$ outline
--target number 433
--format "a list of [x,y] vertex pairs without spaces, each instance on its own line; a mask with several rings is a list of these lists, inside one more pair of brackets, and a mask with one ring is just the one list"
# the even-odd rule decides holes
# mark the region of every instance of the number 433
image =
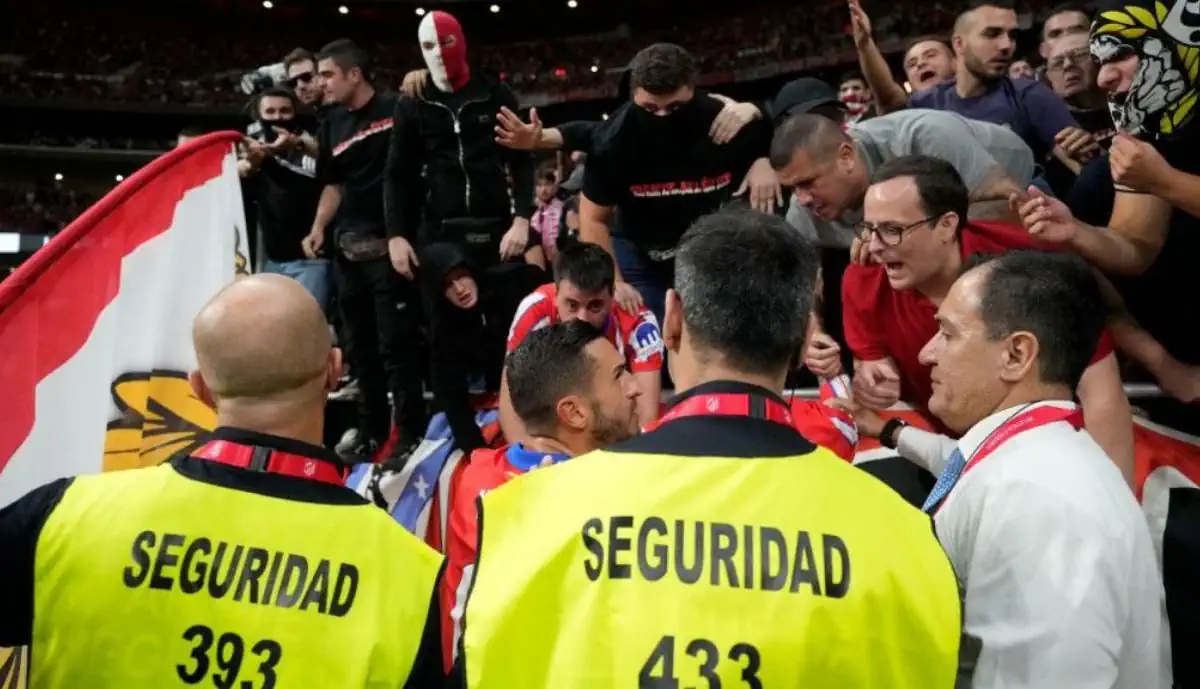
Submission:
[[[669,635],[661,638],[642,667],[639,674],[639,689],[679,689],[681,683],[675,674],[675,637]],[[706,680],[709,689],[721,689],[722,684],[716,669],[723,656],[714,642],[706,639],[695,639],[687,643],[684,653],[700,662],[699,674]],[[730,648],[727,657],[741,665],[741,680],[750,689],[762,689],[763,685],[758,676],[761,660],[758,648],[746,643],[737,643]]]

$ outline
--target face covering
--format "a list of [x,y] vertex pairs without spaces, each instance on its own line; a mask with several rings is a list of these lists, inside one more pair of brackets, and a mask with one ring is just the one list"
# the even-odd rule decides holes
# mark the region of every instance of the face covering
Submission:
[[1117,130],[1151,139],[1176,133],[1190,123],[1195,113],[1200,53],[1200,3],[1195,0],[1170,0],[1166,3],[1149,0],[1102,0],[1091,30],[1090,52],[1101,65],[1132,54],[1138,54],[1139,62],[1128,93],[1109,95],[1109,108]]
[[662,141],[667,142],[679,140],[687,137],[693,129],[691,125],[696,110],[693,99],[665,116],[655,114],[635,105],[634,109],[639,128],[651,141]]
[[427,14],[420,23],[418,31],[418,38],[425,62],[431,74],[432,81],[438,89],[444,92],[453,92],[465,86],[470,77],[470,73],[466,55],[467,46],[464,34],[458,20],[446,12],[435,10]]

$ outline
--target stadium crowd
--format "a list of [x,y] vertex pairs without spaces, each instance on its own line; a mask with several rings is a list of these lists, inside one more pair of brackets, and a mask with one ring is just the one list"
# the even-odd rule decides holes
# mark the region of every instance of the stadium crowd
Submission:
[[[196,318],[197,397],[216,406],[223,425],[213,442],[127,483],[57,482],[0,512],[0,543],[21,552],[0,592],[27,614],[0,623],[0,645],[71,638],[69,606],[33,592],[33,575],[81,576],[66,519],[91,549],[130,550],[100,534],[98,510],[136,494],[139,505],[191,496],[230,544],[260,537],[261,559],[242,566],[253,603],[274,551],[268,591],[299,532],[329,544],[302,600],[334,618],[372,604],[372,653],[342,626],[306,628],[270,620],[299,599],[226,615],[244,627],[278,629],[286,647],[331,644],[287,670],[276,640],[254,645],[264,679],[307,664],[312,677],[353,676],[407,686],[630,686],[706,686],[1071,687],[1158,689],[1200,686],[1200,554],[1196,446],[1166,480],[1140,464],[1136,415],[1183,433],[1200,434],[1200,310],[1184,302],[1200,240],[1200,160],[1195,159],[1200,53],[1190,29],[1200,18],[1191,0],[1103,0],[1098,8],[1069,4],[1043,11],[1037,55],[1015,55],[1019,12],[1004,0],[979,0],[968,5],[829,3],[681,27],[578,42],[478,45],[451,12],[429,11],[407,43],[335,40],[310,53],[286,39],[172,46],[206,67],[145,66],[155,100],[233,99],[232,82],[214,80],[212,66],[283,62],[284,79],[254,95],[237,166],[256,220],[259,272],[222,292]],[[704,72],[785,61],[851,48],[859,68],[834,85],[802,75],[765,102],[736,102],[700,87]],[[29,60],[5,87],[44,94],[32,74],[122,65],[159,50],[148,38],[111,49],[101,23],[71,34],[96,38],[82,64],[36,30],[18,38]],[[628,66],[621,75],[623,104],[604,121],[545,124],[516,95],[559,78],[575,88],[604,83],[607,68]],[[118,605],[145,583],[168,590],[188,529],[185,536],[136,535],[133,564],[103,601]],[[272,472],[277,453],[291,481],[345,483],[431,546],[396,537],[366,515],[314,527],[318,514],[292,505],[345,504],[344,493],[236,473]],[[331,453],[311,426],[343,370],[341,341],[359,416]],[[46,643],[62,687],[81,679],[104,645],[75,632],[76,643]],[[1132,407],[1121,374],[1156,383],[1170,396]],[[52,94],[110,97],[103,81],[61,79]],[[897,76],[880,53],[884,37],[911,36]],[[213,629],[184,633],[204,669]],[[307,426],[279,439],[274,434],[285,410]],[[793,384],[818,386],[820,400],[783,397]],[[449,438],[462,455],[434,454],[429,444]],[[116,664],[114,683],[149,676]],[[275,524],[256,534],[237,515]],[[246,494],[222,502],[212,485]]]
[[[246,71],[272,62],[295,45],[310,45],[322,39],[311,20],[275,16],[265,10],[253,21],[230,22],[227,13],[215,8],[184,6],[117,15],[98,6],[61,8],[54,4],[31,7],[10,17],[0,31],[5,53],[20,57],[18,64],[0,66],[0,97],[190,104],[240,104],[245,99],[237,84]],[[841,2],[827,0],[815,3],[762,3],[739,9],[712,10],[699,7],[675,25],[620,26],[584,26],[565,23],[561,35],[533,37],[514,42],[512,36],[491,36],[476,43],[476,61],[500,75],[519,93],[563,95],[572,90],[602,89],[611,85],[610,70],[621,69],[639,47],[662,40],[678,41],[694,50],[703,74],[782,63],[813,56],[842,54],[852,46],[848,22]],[[878,3],[878,36],[904,38],[936,31],[951,21],[957,5],[951,2],[904,2]],[[418,50],[395,41],[393,30],[358,39],[373,56],[380,82],[397,86],[401,75],[420,60]],[[1049,5],[1037,0],[1020,10],[1037,14]],[[163,28],[184,23],[192,29],[181,34]],[[356,29],[373,23],[366,17]]]

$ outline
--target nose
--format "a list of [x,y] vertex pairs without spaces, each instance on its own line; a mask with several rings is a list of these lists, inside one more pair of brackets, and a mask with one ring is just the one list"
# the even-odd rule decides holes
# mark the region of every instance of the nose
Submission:
[[940,337],[940,333],[934,335],[922,348],[919,353],[919,362],[923,365],[932,366],[937,364],[937,350]]
[[869,232],[867,243],[868,251],[871,253],[881,253],[886,247],[876,232]]
[[1097,77],[1097,84],[1100,89],[1107,91],[1114,91],[1119,86],[1121,79],[1120,71],[1115,64],[1105,64],[1099,70]]
[[634,376],[626,374],[626,386],[625,395],[630,399],[635,399],[641,396],[642,392],[641,388]]

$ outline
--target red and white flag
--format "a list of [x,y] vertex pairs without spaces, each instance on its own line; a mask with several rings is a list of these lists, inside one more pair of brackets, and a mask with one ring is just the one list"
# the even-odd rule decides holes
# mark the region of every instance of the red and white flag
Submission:
[[201,307],[238,274],[248,273],[248,243],[233,145],[241,136],[230,131],[197,138],[156,159],[112,190],[0,284],[0,498],[0,508],[34,488],[58,477],[151,465],[195,444],[198,436],[215,424],[214,412],[191,394],[185,376],[195,365],[190,322]]

